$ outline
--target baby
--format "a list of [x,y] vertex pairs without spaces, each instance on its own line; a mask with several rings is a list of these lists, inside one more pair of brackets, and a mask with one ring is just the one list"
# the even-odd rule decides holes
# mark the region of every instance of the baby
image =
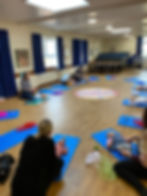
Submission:
[[131,138],[129,139],[128,140],[123,138],[120,133],[113,132],[109,132],[107,135],[107,148],[112,149],[110,150],[115,150],[119,152],[123,155],[130,158],[133,156],[138,156],[139,153],[138,148],[138,144],[134,142],[133,142]]
[[65,141],[63,140],[59,141],[55,146],[55,148],[56,156],[60,158],[61,156],[67,154],[67,148],[65,146]]

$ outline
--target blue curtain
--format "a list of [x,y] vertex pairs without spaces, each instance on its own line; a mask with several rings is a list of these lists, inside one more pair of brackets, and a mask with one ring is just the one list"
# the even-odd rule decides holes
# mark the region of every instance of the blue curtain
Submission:
[[64,54],[63,39],[60,37],[58,37],[57,40],[57,47],[58,61],[59,69],[64,69],[65,65],[64,64]]
[[14,75],[12,62],[10,53],[9,42],[8,32],[4,30],[0,30],[0,90],[1,94],[5,97],[9,97],[14,96],[18,93],[17,92],[15,81],[15,77]]
[[[2,84],[0,84],[0,97],[4,96],[3,87],[2,89]],[[1,82],[1,81],[0,80],[0,82]]]
[[81,62],[80,61],[80,47],[81,49],[80,44],[80,40],[76,39],[75,38],[72,42],[72,50],[73,64],[75,66],[80,66]]
[[137,47],[136,54],[137,56],[141,56],[142,54],[142,49],[143,39],[140,35],[137,39]]
[[72,43],[73,53],[73,65],[76,66],[81,66],[88,63],[88,44],[87,40],[84,40],[74,39]]
[[83,64],[87,64],[88,62],[88,42],[89,41],[86,40],[82,41],[83,49],[82,47],[83,59]]
[[33,51],[34,63],[34,67],[35,73],[41,73],[45,72],[45,68],[43,58],[42,42],[42,40],[41,35],[37,34],[33,34],[32,37],[32,45]]

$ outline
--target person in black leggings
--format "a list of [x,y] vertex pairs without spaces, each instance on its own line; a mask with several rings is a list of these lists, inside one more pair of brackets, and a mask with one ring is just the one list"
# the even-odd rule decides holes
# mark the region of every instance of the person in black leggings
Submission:
[[142,196],[147,196],[147,190],[144,185],[140,182],[140,179],[147,179],[147,168],[143,167],[140,161],[135,160],[131,160],[129,161],[121,162],[117,163],[114,167],[114,169],[119,177],[120,177],[135,188],[140,194]]
[[142,184],[140,180],[143,179],[147,179],[147,110],[146,108],[144,114],[143,118],[144,130],[143,129],[141,138],[137,138],[140,140],[140,154],[138,158],[127,161],[117,163],[114,167],[114,169],[118,176],[135,188],[141,196],[147,196],[147,188]]

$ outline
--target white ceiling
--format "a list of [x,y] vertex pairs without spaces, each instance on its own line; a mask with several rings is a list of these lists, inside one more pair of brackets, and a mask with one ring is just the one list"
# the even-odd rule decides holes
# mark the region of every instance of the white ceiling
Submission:
[[[35,7],[26,5],[25,0],[0,0],[0,20],[14,21],[20,23],[32,23],[38,25],[44,26],[48,28],[63,31],[69,31],[86,34],[99,35],[108,35],[109,33],[105,30],[107,25],[112,25],[115,27],[131,27],[133,34],[147,33],[147,22],[145,25],[141,22],[143,18],[147,17],[147,0],[93,0],[89,0],[90,6],[85,8],[81,8],[76,10],[68,11],[54,14],[47,10],[39,9]],[[87,23],[89,18],[93,18],[97,19],[97,23],[92,25]]]

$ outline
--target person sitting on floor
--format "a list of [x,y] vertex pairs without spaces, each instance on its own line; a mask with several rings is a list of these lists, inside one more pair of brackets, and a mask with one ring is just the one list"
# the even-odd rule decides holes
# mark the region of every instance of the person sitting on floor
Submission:
[[70,74],[64,74],[61,79],[61,84],[65,85],[66,86],[72,86],[72,83]]
[[23,99],[30,100],[34,99],[35,95],[35,89],[32,88],[30,80],[29,75],[28,73],[23,73],[21,79],[21,96]]
[[135,86],[136,90],[141,91],[147,91],[147,82],[145,81],[141,81]]
[[49,137],[51,137],[52,129],[52,123],[48,120],[43,120],[39,125],[39,133],[37,137],[29,137],[26,141],[22,149],[18,166],[14,177],[12,183],[12,192],[11,196],[45,196],[46,192],[48,188],[51,184],[60,174],[61,169],[63,165],[63,163],[61,159],[61,156],[67,153],[67,150],[64,145],[64,141],[59,141],[59,143],[55,144],[53,140]]
[[76,72],[71,75],[71,80],[76,83],[82,82],[84,79],[84,74],[83,69],[84,68],[80,67],[75,71]]
[[143,120],[144,130],[141,131],[141,137],[136,137],[135,136],[136,140],[138,138],[139,144],[140,154],[138,158],[139,159],[131,159],[127,161],[119,162],[116,165],[115,163],[114,169],[117,175],[136,189],[141,196],[147,196],[147,188],[142,184],[140,180],[143,179],[147,179],[147,108],[146,108],[143,116]]
[[64,74],[61,79],[61,83],[64,85],[69,86],[71,86],[77,83],[79,83],[85,80],[84,73],[82,67],[80,67],[75,71],[76,72],[71,75],[69,74]]
[[112,132],[114,131],[110,132],[109,132],[107,136],[107,148],[111,150],[115,150],[117,151],[124,156],[130,158],[135,157],[139,155],[139,151],[137,141],[136,142],[135,138],[131,138],[125,139],[120,133],[116,132]]

